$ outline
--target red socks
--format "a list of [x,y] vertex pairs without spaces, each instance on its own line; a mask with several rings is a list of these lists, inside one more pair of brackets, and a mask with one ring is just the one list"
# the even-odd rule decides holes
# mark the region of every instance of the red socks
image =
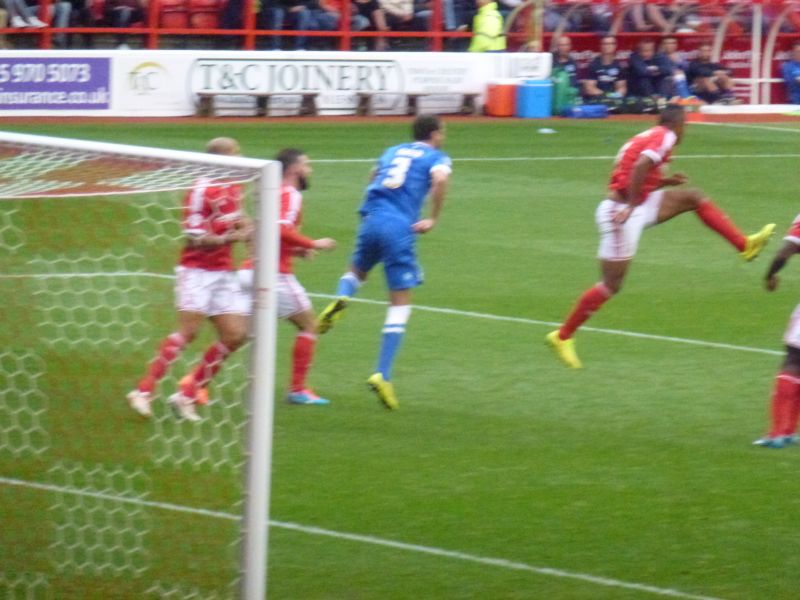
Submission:
[[785,372],[781,372],[776,376],[771,405],[771,416],[772,422],[768,437],[792,435],[796,432],[800,410],[800,378]]
[[208,348],[199,364],[192,372],[190,377],[184,379],[181,388],[182,395],[195,400],[199,388],[206,387],[211,379],[215,376],[224,361],[231,352],[231,350],[221,342],[217,342]]
[[559,337],[563,340],[571,338],[579,327],[590,318],[592,314],[598,310],[613,294],[603,283],[598,283],[583,294],[576,305],[559,330]]
[[292,375],[290,392],[298,392],[305,389],[305,378],[312,362],[317,336],[311,333],[301,332],[296,336],[293,352],[293,360]]
[[727,240],[741,252],[745,249],[746,241],[746,237],[721,210],[710,199],[704,199],[700,203],[696,210],[697,215],[705,225],[715,231]]
[[156,385],[164,376],[169,366],[176,358],[187,344],[187,340],[180,334],[176,332],[169,335],[160,345],[158,354],[149,365],[147,375],[139,382],[138,389],[140,392],[151,393]]

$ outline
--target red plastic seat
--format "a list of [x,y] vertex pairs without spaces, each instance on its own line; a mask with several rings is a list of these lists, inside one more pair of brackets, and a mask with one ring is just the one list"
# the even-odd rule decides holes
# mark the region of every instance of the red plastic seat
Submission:
[[160,0],[159,5],[159,17],[158,21],[161,28],[187,28],[189,24],[189,14],[186,5],[185,0]]
[[219,27],[220,21],[220,14],[224,3],[219,0],[188,0],[189,22],[189,27],[195,29],[215,29]]

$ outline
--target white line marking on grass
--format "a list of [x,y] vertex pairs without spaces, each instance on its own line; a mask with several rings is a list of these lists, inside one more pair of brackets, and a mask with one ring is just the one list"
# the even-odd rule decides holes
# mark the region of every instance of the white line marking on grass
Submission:
[[[607,161],[616,159],[616,155],[596,155],[592,156],[528,156],[506,157],[452,157],[453,162],[534,162],[539,161],[543,162],[576,161]],[[779,154],[711,154],[677,155],[672,157],[673,160],[683,159],[687,160],[698,159],[725,159],[730,158],[753,159],[796,158],[800,157],[799,153],[783,153]],[[340,164],[353,163],[376,163],[376,158],[325,159],[315,159],[314,163]]]
[[[448,558],[511,570],[523,571],[547,576],[580,581],[601,586],[639,591],[656,595],[693,600],[720,600],[714,597],[692,594],[669,588],[664,588],[553,568],[536,566],[504,559],[479,556],[427,546],[396,541],[372,536],[342,532],[289,522],[269,520],[271,527],[309,534],[356,542],[412,552]],[[150,501],[89,491],[43,483],[0,477],[0,484],[44,491],[54,492],[114,501],[170,511],[232,521],[240,521],[240,516],[229,513],[185,506],[169,503]]]
[[[582,326],[580,331],[588,331],[606,334],[684,344],[712,348],[764,354],[778,356],[783,356],[784,352],[775,350],[685,338],[594,327],[588,326]],[[417,305],[413,305],[414,310],[482,319],[552,327],[559,327],[561,323],[524,318],[498,315],[493,314]],[[352,297],[351,302],[379,305],[386,305],[386,302]],[[309,296],[330,299],[337,297],[327,294],[309,293]]]
[[[686,338],[677,337],[587,326],[582,326],[580,330],[585,331],[643,339],[670,342],[709,348],[764,354],[774,356],[784,356],[783,351]],[[559,327],[562,323],[502,315],[420,305],[413,305],[414,310],[489,320],[553,327]],[[100,276],[107,277],[129,277],[138,276],[169,280],[174,279],[174,275],[153,273],[119,272],[104,272],[98,273],[25,274],[5,275],[0,273],[0,279],[51,278],[87,278]],[[387,302],[361,298],[351,298],[352,302],[375,305],[385,306]],[[335,295],[316,293],[309,293],[310,297],[333,299]]]
[[695,124],[707,126],[730,127],[735,128],[756,129],[761,130],[787,132],[800,133],[800,128],[795,128],[775,126],[728,123],[706,122],[691,123]]

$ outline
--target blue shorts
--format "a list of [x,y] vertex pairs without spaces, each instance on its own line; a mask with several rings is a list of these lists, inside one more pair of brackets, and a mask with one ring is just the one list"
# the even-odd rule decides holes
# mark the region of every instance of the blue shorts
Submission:
[[368,272],[379,262],[383,263],[388,289],[393,290],[401,290],[415,287],[423,283],[422,271],[417,262],[415,247],[417,234],[413,232],[408,222],[404,220],[377,214],[364,216],[358,231],[356,245],[351,262],[359,271]]

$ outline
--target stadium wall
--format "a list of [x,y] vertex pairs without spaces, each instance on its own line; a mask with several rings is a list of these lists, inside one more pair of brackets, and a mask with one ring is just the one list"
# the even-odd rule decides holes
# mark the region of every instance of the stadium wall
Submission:
[[301,93],[316,93],[319,114],[343,115],[355,113],[359,93],[375,94],[373,104],[377,114],[399,114],[405,111],[407,94],[424,94],[419,100],[419,108],[444,111],[460,105],[464,94],[478,94],[481,102],[488,82],[494,79],[516,77],[539,79],[549,77],[552,57],[547,53],[499,54],[445,53],[274,52],[209,51],[108,51],[10,51],[0,52],[0,116],[126,116],[130,117],[185,116],[195,114],[198,92],[226,92],[225,96],[216,100],[221,114],[251,114],[255,106],[255,94],[273,93],[270,114],[285,115],[298,111]]

